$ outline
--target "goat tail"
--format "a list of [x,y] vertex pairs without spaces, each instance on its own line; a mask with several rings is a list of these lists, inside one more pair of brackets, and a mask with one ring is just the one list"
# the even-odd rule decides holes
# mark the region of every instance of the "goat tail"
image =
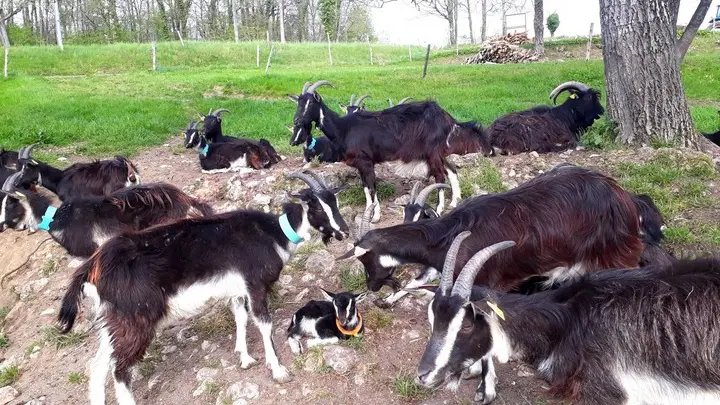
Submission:
[[60,330],[62,334],[69,332],[74,326],[83,292],[83,287],[84,283],[88,282],[89,277],[95,258],[94,254],[90,259],[86,260],[75,272],[68,288],[63,298],[61,308],[58,317],[58,321],[60,325]]

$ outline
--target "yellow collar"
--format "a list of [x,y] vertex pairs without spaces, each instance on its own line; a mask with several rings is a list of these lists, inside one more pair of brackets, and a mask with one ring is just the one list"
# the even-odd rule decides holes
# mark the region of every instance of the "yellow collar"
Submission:
[[359,312],[358,315],[359,321],[357,326],[352,330],[348,330],[344,328],[341,324],[339,319],[336,316],[336,326],[340,332],[344,335],[349,336],[357,336],[360,332],[363,325],[363,322],[362,317]]

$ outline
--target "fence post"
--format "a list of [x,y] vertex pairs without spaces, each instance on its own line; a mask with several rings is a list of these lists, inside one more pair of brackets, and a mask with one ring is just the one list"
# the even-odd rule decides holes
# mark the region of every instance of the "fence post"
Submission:
[[428,61],[429,61],[430,49],[431,45],[429,44],[428,43],[427,48],[423,72],[423,76],[422,76],[424,79],[427,73]]
[[9,54],[9,48],[5,48],[4,53],[4,78],[8,79],[8,74]]
[[587,44],[586,57],[586,61],[590,60],[590,55],[592,43],[592,38],[594,23],[591,22],[590,25],[589,34]]
[[370,55],[370,64],[373,65],[373,53],[372,46],[369,47]]
[[331,39],[330,41],[329,33],[326,33],[328,42],[328,49],[329,61],[329,65],[333,65],[333,62],[331,48]]
[[259,67],[260,61],[260,48],[259,43],[256,48],[256,67]]
[[274,51],[274,45],[272,45],[268,58],[266,65],[265,72],[265,74],[267,74],[269,70],[271,63],[271,59],[273,55]]
[[408,45],[408,50],[410,61],[411,63],[412,61],[412,45]]
[[152,70],[155,71],[156,71],[156,42],[154,39],[152,42]]

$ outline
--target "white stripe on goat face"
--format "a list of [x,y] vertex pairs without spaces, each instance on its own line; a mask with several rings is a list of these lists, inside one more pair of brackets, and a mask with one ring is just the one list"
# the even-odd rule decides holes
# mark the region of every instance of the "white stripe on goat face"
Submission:
[[459,332],[462,326],[462,322],[466,314],[465,308],[461,308],[456,314],[450,322],[444,339],[442,343],[442,347],[435,359],[435,369],[427,376],[427,381],[435,381],[440,371],[448,364]]
[[335,231],[341,232],[340,226],[338,224],[333,214],[332,208],[325,202],[320,198],[317,199],[320,203],[326,215],[327,216],[331,226]]
[[6,215],[7,203],[9,197],[6,195],[4,195],[0,207],[0,224],[4,223],[6,219]]
[[[303,129],[301,126],[297,131],[294,137],[293,142],[298,142],[299,139]],[[303,146],[304,149],[307,146]]]

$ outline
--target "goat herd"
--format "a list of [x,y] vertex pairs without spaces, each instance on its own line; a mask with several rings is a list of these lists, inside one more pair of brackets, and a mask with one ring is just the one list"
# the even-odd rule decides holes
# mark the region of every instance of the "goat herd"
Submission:
[[[431,295],[428,313],[431,335],[418,367],[417,383],[433,389],[444,382],[454,391],[464,378],[480,377],[474,401],[487,405],[496,397],[493,357],[503,363],[512,358],[532,364],[556,395],[589,404],[720,404],[720,321],[720,262],[708,259],[679,262],[661,248],[663,219],[650,198],[623,190],[614,179],[589,169],[563,164],[509,191],[470,198],[461,203],[457,170],[447,161],[449,154],[547,152],[575,147],[579,135],[604,113],[597,91],[579,82],[565,82],[550,93],[553,100],[566,90],[570,97],[558,107],[538,107],[500,117],[486,130],[472,122],[458,122],[435,102],[405,102],[380,111],[364,111],[361,98],[350,102],[343,117],[328,107],[316,90],[329,82],[305,83],[301,95],[289,97],[297,103],[291,145],[305,144],[305,160],[341,161],[359,171],[367,202],[353,247],[339,259],[357,258],[364,266],[368,290],[377,292],[385,284],[396,292],[375,304],[386,308],[411,291]],[[246,209],[216,214],[210,206],[165,183],[141,184],[137,168],[125,158],[73,165],[63,171],[33,159],[32,145],[15,152],[0,151],[0,179],[4,180],[0,228],[44,230],[71,255],[86,259],[75,271],[57,316],[63,332],[71,331],[84,295],[92,299],[100,340],[89,380],[90,404],[104,404],[107,372],[112,370],[118,404],[135,404],[130,388],[131,368],[142,359],[162,319],[195,315],[210,298],[228,300],[237,324],[236,348],[243,370],[256,364],[245,343],[248,317],[260,330],[267,364],[278,383],[292,378],[275,353],[267,294],[298,246],[311,238],[312,229],[321,234],[324,243],[351,235],[335,197],[344,187],[330,187],[319,174],[307,170],[286,175],[308,185],[282,206],[281,216]],[[222,136],[222,110],[217,110],[190,124],[185,131],[185,147],[197,149],[203,172],[268,168],[282,159],[269,142]],[[311,301],[293,315],[287,341],[293,353],[303,352],[302,337],[308,337],[307,346],[332,343],[362,334],[365,326],[356,306],[367,294],[323,292],[326,301]],[[414,190],[402,225],[370,230],[369,222],[379,221],[380,209],[376,191],[375,164],[399,160],[401,167],[433,176],[437,184]],[[393,275],[398,265],[422,264],[423,272],[403,288]],[[443,216],[445,188],[452,190],[451,211]],[[426,205],[429,193],[440,190],[437,210]],[[314,139],[311,134],[313,123],[326,137]],[[439,285],[428,284],[439,277]]]

